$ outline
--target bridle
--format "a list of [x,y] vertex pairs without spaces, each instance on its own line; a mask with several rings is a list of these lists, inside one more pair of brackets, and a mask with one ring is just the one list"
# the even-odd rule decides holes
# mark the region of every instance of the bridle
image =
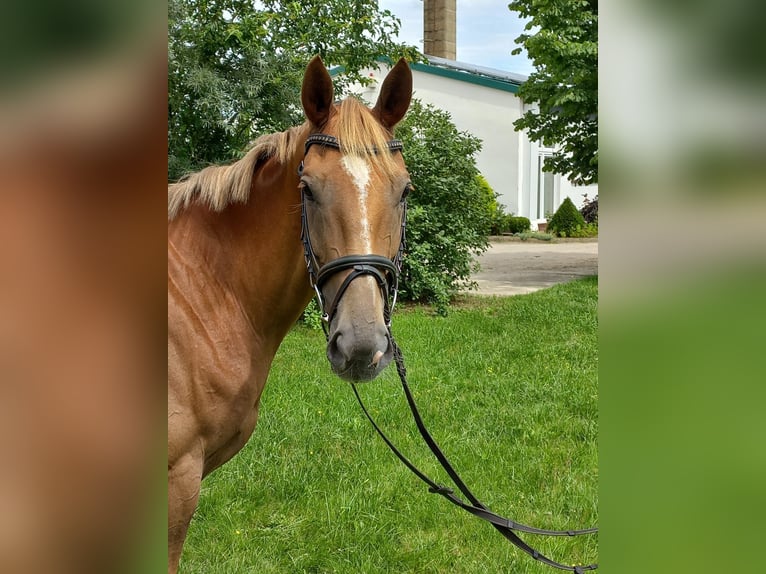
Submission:
[[[555,568],[581,574],[598,568],[597,564],[571,566],[554,561],[533,548],[518,536],[517,532],[551,536],[574,536],[597,533],[597,528],[561,531],[541,529],[525,525],[503,517],[491,511],[476,497],[462,480],[425,426],[407,382],[403,356],[391,333],[391,315],[396,299],[405,241],[406,213],[406,200],[402,217],[400,247],[393,260],[381,255],[367,254],[343,256],[320,266],[315,255],[310,238],[306,208],[306,194],[304,188],[301,199],[301,236],[306,264],[311,285],[315,292],[322,315],[322,325],[327,339],[328,328],[340,300],[351,282],[360,276],[369,275],[376,280],[384,301],[384,317],[397,371],[409,406],[420,434],[438,461],[468,502],[463,500],[450,488],[434,481],[419,469],[397,448],[376,423],[363,403],[357,388],[352,382],[352,389],[363,411],[375,430],[396,456],[419,478],[429,486],[429,492],[439,494],[455,505],[488,522],[508,540],[536,560]],[[331,304],[326,307],[321,288],[331,276],[346,269],[352,269],[351,273],[343,280]],[[306,140],[304,157],[313,144],[340,150],[340,143],[334,136],[323,134],[311,134]],[[402,141],[394,139],[386,143],[389,151],[403,151]],[[303,160],[298,167],[299,177],[303,171]],[[378,153],[373,147],[370,153]]]
[[[354,254],[340,257],[320,266],[317,259],[311,242],[306,205],[306,193],[304,187],[301,192],[301,238],[304,250],[304,256],[311,285],[314,290],[322,316],[322,325],[327,337],[329,325],[345,292],[353,280],[366,275],[372,276],[380,289],[384,304],[383,314],[386,327],[390,329],[392,312],[397,298],[399,279],[405,243],[406,215],[406,199],[403,203],[400,244],[397,253],[393,259],[378,254]],[[352,270],[344,279],[331,303],[327,306],[321,289],[330,277],[347,269]],[[336,137],[326,134],[316,133],[308,136],[305,143],[304,158],[313,144],[340,150],[340,143]],[[394,139],[387,142],[387,149],[391,151],[402,151],[403,145],[400,140]],[[304,163],[302,160],[298,169],[298,175],[302,176]],[[371,148],[369,153],[378,153],[377,149]]]

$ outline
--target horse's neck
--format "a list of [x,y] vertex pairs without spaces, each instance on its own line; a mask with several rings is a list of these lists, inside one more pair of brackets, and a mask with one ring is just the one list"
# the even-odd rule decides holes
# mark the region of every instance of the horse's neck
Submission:
[[233,296],[253,327],[256,342],[263,347],[263,351],[273,353],[305,307],[311,296],[300,238],[300,199],[295,172],[270,160],[261,168],[253,179],[250,200],[245,204],[232,204],[220,213],[213,213],[201,206],[188,215],[196,218],[195,227],[205,230],[193,239],[187,234],[189,241],[197,241],[198,245],[192,247],[217,284],[229,291],[227,295]]

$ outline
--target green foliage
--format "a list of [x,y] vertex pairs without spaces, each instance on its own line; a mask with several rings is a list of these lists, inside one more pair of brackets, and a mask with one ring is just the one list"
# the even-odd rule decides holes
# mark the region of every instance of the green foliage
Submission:
[[558,237],[573,237],[577,230],[585,228],[586,224],[582,216],[569,197],[566,197],[558,209],[553,216],[548,222],[547,230],[551,233],[555,233]]
[[374,64],[379,56],[421,58],[415,49],[393,42],[401,23],[388,10],[377,10],[377,1],[308,0],[301,2],[278,0],[265,0],[256,6],[249,0],[168,0],[168,177],[172,179],[210,164],[230,161],[238,156],[257,135],[286,129],[303,121],[299,95],[305,66],[313,55],[320,54],[327,65],[345,67],[345,73],[334,77],[336,92],[340,96],[350,83],[370,81],[359,74],[362,68]]
[[501,209],[495,216],[492,221],[491,228],[491,235],[501,235],[509,231],[510,223],[510,219],[513,217],[512,214],[506,214]]
[[[530,19],[524,30],[536,32],[522,34],[516,40],[526,51],[536,69],[520,88],[519,95],[526,103],[538,103],[539,110],[529,110],[513,124],[517,130],[526,129],[530,138],[554,149],[553,155],[545,159],[544,170],[567,175],[575,184],[589,184],[598,182],[598,141],[597,98],[598,78],[597,70],[598,52],[597,38],[598,20],[598,0],[513,0],[509,5],[510,10],[518,12],[521,17]],[[522,47],[513,50],[513,54],[521,53]]]
[[583,206],[580,211],[586,223],[592,223],[598,225],[598,194],[592,201],[588,198],[587,194],[583,194]]
[[470,276],[476,268],[474,256],[484,251],[488,245],[487,235],[490,227],[491,210],[486,187],[480,184],[474,156],[481,148],[481,141],[467,132],[459,132],[452,122],[448,113],[414,99],[406,117],[396,129],[396,134],[404,143],[404,157],[415,189],[408,197],[407,238],[407,250],[403,265],[401,293],[406,300],[434,303],[440,312],[444,313],[451,297],[461,289],[471,285]]
[[555,236],[546,232],[534,231],[528,231],[515,234],[523,241],[530,239],[534,239],[544,241],[551,241]]
[[498,219],[503,213],[503,206],[497,202],[498,193],[497,195],[482,174],[477,174],[476,177],[477,183],[482,193],[483,199],[486,203],[486,207],[489,218],[489,227],[486,232],[489,234],[497,234],[496,229]]
[[529,231],[531,228],[531,224],[529,219],[525,217],[519,216],[510,216],[508,219],[508,224],[507,231],[514,234]]
[[583,226],[577,226],[572,230],[568,233],[567,237],[576,238],[590,238],[598,236],[598,224],[587,223]]
[[308,327],[314,330],[322,330],[322,313],[315,298],[312,299],[301,316],[300,321]]
[[530,229],[530,223],[528,219],[523,217],[519,218],[505,212],[504,206],[497,201],[498,195],[494,191],[486,180],[482,175],[478,175],[477,179],[486,199],[489,219],[489,226],[488,231],[489,235],[500,235],[507,232],[514,233]]

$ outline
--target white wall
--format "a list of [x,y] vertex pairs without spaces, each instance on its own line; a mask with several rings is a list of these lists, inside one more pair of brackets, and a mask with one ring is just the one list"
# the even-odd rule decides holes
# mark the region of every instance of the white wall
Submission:
[[[519,167],[518,157],[519,135],[514,131],[513,122],[519,117],[518,108],[518,98],[511,93],[413,70],[413,97],[450,113],[453,122],[460,131],[466,131],[482,140],[482,149],[476,157],[477,167],[497,194],[501,195],[498,200],[510,212],[519,213],[518,199]],[[370,103],[374,103],[378,96],[380,83],[388,71],[388,67],[382,66],[380,70],[368,70],[364,73],[378,80],[374,85],[357,92]]]
[[[545,210],[538,209],[538,157],[542,150],[537,143],[529,141],[525,134],[514,131],[513,122],[523,114],[524,106],[514,93],[424,72],[413,69],[414,97],[449,112],[453,122],[460,131],[466,131],[481,139],[484,145],[476,158],[477,168],[499,196],[498,201],[505,206],[507,212],[528,217],[534,224],[544,221]],[[598,192],[597,186],[574,186],[562,176],[555,174],[553,188],[554,211],[567,196],[580,208],[585,192],[592,199]],[[364,73],[377,80],[373,85],[356,92],[373,105],[378,96],[380,85],[389,68],[382,64],[380,70],[370,69]]]
[[[526,216],[536,223],[545,221],[545,209],[538,209],[538,187],[540,176],[539,168],[541,164],[539,160],[543,156],[552,153],[552,149],[543,147],[537,142],[530,142],[525,132],[522,136],[523,141],[522,146],[528,151],[529,157],[525,162],[525,168],[524,184],[522,193],[525,204]],[[592,199],[599,193],[597,184],[584,186],[576,185],[569,181],[566,177],[559,174],[553,174],[554,180],[554,211],[568,196],[579,210],[583,205],[584,194],[587,194],[588,198]],[[524,112],[531,107],[524,106]]]
[[541,172],[540,174],[541,159],[546,155],[552,153],[552,149],[542,147],[536,142],[530,142],[524,134],[522,146],[529,157],[523,163],[525,172],[523,179],[522,200],[523,214],[529,218],[535,224],[545,222],[546,211],[554,212],[567,196],[579,210],[583,205],[585,193],[592,200],[598,193],[598,186],[594,184],[585,186],[575,185],[565,177],[559,174],[553,174],[553,207],[550,211],[545,209],[540,205],[544,202],[538,199]]
[[506,207],[506,211],[519,213],[518,196],[519,164],[517,159],[519,151],[519,134],[513,130],[513,122],[520,116],[513,112],[517,99],[512,93],[419,72],[414,72],[414,96],[449,112],[457,128],[462,131],[466,131],[482,140],[482,149],[476,156],[477,167],[496,193],[500,195],[498,201]]

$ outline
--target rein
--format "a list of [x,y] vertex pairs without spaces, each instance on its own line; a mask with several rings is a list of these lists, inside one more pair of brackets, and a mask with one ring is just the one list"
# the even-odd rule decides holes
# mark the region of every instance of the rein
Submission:
[[431,451],[457,487],[471,503],[467,503],[455,494],[451,488],[437,483],[416,467],[405,455],[401,453],[376,423],[362,401],[356,385],[352,383],[352,389],[363,411],[375,430],[395,455],[419,478],[429,486],[429,492],[441,495],[452,503],[479,518],[488,522],[507,539],[534,559],[552,567],[580,574],[597,569],[597,564],[569,566],[552,560],[529,545],[517,535],[515,531],[538,535],[557,536],[576,536],[596,533],[599,529],[595,527],[579,530],[567,530],[563,531],[541,529],[525,525],[503,517],[489,510],[467,487],[425,426],[406,379],[406,370],[401,350],[396,343],[389,327],[389,332],[398,374],[410,409],[419,432]]
[[[555,568],[581,574],[598,568],[597,564],[569,566],[552,560],[527,544],[516,532],[552,536],[574,536],[597,533],[598,528],[562,531],[541,529],[525,525],[503,517],[491,511],[476,497],[462,480],[425,426],[407,381],[403,355],[395,341],[391,329],[391,314],[395,305],[405,241],[406,213],[406,201],[402,220],[400,247],[394,259],[372,254],[348,255],[319,266],[311,244],[307,218],[305,192],[301,194],[301,238],[304,248],[304,255],[311,285],[315,292],[322,315],[322,323],[326,339],[329,335],[328,326],[348,285],[359,276],[370,275],[375,279],[383,295],[384,305],[384,317],[399,377],[410,409],[419,432],[433,454],[456,486],[469,502],[462,500],[452,489],[433,480],[420,470],[396,447],[377,424],[365,406],[355,384],[350,384],[362,410],[377,433],[400,461],[429,487],[429,492],[439,494],[455,505],[479,518],[488,522],[508,540],[536,560]],[[347,269],[352,269],[351,273],[344,279],[332,303],[326,308],[321,288],[330,276]],[[304,156],[313,144],[340,150],[340,145],[336,137],[325,134],[312,134],[306,140]],[[387,143],[389,151],[401,151],[403,147],[401,140],[392,140]],[[302,161],[297,172],[302,176],[303,168]],[[372,148],[370,153],[377,153],[378,149]]]

